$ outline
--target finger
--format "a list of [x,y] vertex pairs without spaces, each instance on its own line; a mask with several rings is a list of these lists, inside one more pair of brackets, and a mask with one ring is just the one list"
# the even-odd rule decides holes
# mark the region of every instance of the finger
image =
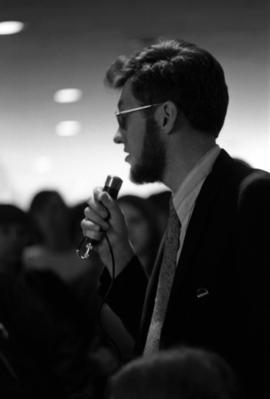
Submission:
[[105,192],[101,189],[103,188],[97,187],[99,188],[94,189],[93,193],[93,197],[88,202],[90,207],[98,213],[105,219],[107,216],[108,218],[108,211],[102,202],[102,194]]
[[104,231],[101,230],[100,226],[86,219],[83,219],[81,222],[81,226],[83,233],[83,235],[97,241],[103,240],[102,239],[104,235]]
[[103,230],[108,230],[109,226],[107,221],[105,220],[103,216],[97,213],[96,211],[89,207],[88,207],[84,209],[85,219],[86,219],[91,222],[98,227],[99,227],[98,231]]
[[100,202],[107,211],[109,215],[112,215],[116,213],[119,213],[119,208],[117,203],[107,192],[103,191],[99,193],[98,197]]

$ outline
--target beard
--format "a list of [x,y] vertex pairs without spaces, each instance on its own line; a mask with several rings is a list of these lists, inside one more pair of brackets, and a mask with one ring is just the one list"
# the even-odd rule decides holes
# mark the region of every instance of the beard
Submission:
[[166,152],[164,144],[161,139],[159,133],[159,129],[157,123],[152,117],[146,120],[146,129],[144,138],[143,147],[142,153],[140,159],[130,170],[130,175],[131,181],[138,184],[158,182],[161,181],[164,174],[166,163]]

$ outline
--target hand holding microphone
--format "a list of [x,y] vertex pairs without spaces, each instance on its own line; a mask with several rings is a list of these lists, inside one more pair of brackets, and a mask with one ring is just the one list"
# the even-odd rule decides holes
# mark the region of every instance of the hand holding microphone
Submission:
[[115,262],[115,275],[118,275],[128,263],[134,255],[134,249],[129,241],[127,225],[123,213],[115,200],[119,190],[122,182],[119,178],[108,176],[103,189],[95,189],[93,195],[88,202],[88,207],[84,210],[85,216],[81,223],[82,230],[85,237],[81,242],[77,252],[82,259],[88,259],[92,250],[98,245],[98,251],[103,263],[112,275],[112,265],[110,252],[108,248],[108,244],[103,239],[105,235],[113,251]]
[[[122,184],[122,180],[118,177],[116,176],[112,176],[108,175],[106,179],[104,187],[102,191],[106,192],[114,199],[118,198],[117,197]],[[90,253],[98,243],[98,240],[92,238],[86,237],[84,237],[80,243],[78,248],[76,252],[80,257],[81,259],[85,259],[89,258],[90,254]],[[105,208],[101,210],[105,212],[105,211]]]

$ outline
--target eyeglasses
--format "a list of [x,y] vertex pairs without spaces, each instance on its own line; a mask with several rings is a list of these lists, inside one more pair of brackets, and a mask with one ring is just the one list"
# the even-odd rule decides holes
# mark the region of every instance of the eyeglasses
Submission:
[[131,114],[129,113],[136,112],[142,110],[149,109],[153,107],[161,105],[163,103],[155,103],[157,104],[146,105],[134,108],[128,109],[121,111],[115,112],[116,117],[120,128],[123,129],[127,128],[126,127],[126,115]]

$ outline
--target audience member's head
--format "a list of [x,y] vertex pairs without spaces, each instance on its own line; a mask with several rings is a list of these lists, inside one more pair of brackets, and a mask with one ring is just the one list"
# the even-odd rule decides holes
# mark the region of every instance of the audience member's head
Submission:
[[29,238],[29,221],[26,212],[14,205],[10,204],[0,204],[0,272],[11,274],[17,273],[20,270],[23,248],[27,245]]
[[134,195],[124,195],[118,198],[118,203],[125,217],[128,227],[129,236],[138,256],[141,260],[148,274],[150,272],[159,243],[159,239],[156,214],[153,211],[153,209],[147,199]]
[[29,213],[32,220],[36,237],[38,242],[54,250],[60,250],[69,248],[71,244],[70,231],[70,218],[68,206],[66,204],[60,193],[54,190],[43,190],[34,195],[30,204]]
[[238,397],[238,390],[234,374],[231,369],[221,357],[213,353],[198,349],[183,347],[183,348],[167,350],[148,357],[142,357],[134,360],[125,366],[112,377],[108,385],[108,399],[147,399],[151,398],[160,399],[230,399]]

